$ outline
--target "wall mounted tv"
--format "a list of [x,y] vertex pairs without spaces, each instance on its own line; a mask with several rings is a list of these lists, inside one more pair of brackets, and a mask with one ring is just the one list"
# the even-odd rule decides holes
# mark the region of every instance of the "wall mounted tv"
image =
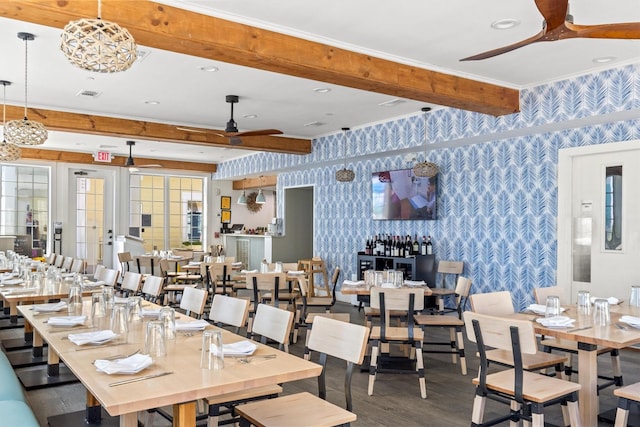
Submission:
[[435,220],[437,212],[437,176],[430,178],[415,176],[412,169],[395,170],[372,173],[372,194],[373,220]]

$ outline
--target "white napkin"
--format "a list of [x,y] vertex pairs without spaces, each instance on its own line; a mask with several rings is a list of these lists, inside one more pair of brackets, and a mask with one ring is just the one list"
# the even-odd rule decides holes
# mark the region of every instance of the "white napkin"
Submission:
[[114,296],[114,303],[128,303],[128,298],[126,297],[122,297]]
[[67,302],[63,301],[59,301],[61,302],[53,303],[41,304],[33,305],[32,310],[35,312],[55,312],[60,311],[66,308],[67,308]]
[[70,272],[66,273],[62,273],[61,276],[62,278],[73,277],[74,277],[76,273]]
[[101,286],[106,284],[106,282],[99,280],[94,282],[90,281],[85,281],[83,285],[85,287],[94,287]]
[[561,328],[570,327],[574,325],[575,320],[565,316],[555,316],[551,317],[545,318],[540,318],[536,319],[536,321],[546,327],[553,328]]
[[3,279],[1,283],[4,285],[15,285],[23,283],[23,279],[19,278],[11,278],[7,279]]
[[101,331],[73,334],[69,334],[68,339],[72,342],[77,345],[94,344],[101,344],[106,342],[116,337],[117,336],[113,331],[109,330],[99,330]]
[[426,286],[426,284],[423,280],[417,281],[409,280],[405,280],[403,284],[410,287],[415,286]]
[[238,261],[240,262],[232,262],[231,265],[234,266],[241,266],[242,264],[242,262]]
[[594,301],[597,299],[606,299],[609,303],[611,305],[616,305],[620,303],[620,300],[615,297],[602,298],[600,297],[591,297],[591,302],[592,304],[596,302]]
[[640,328],[640,317],[637,317],[626,315],[620,317],[620,321],[630,325],[631,326]]
[[194,321],[176,321],[175,327],[176,331],[187,331],[202,330],[206,328],[210,324],[205,320],[201,319]]
[[229,344],[223,344],[223,351],[224,355],[229,356],[248,356],[253,354],[257,348],[257,345],[247,340]]
[[73,326],[83,324],[88,317],[81,315],[79,316],[70,316],[54,317],[50,317],[47,321],[48,324],[52,326]]
[[115,360],[105,360],[97,359],[94,363],[98,372],[103,372],[110,375],[113,374],[135,374],[152,365],[153,361],[150,356],[142,354],[136,354],[129,357]]
[[36,293],[40,291],[40,289],[38,288],[18,288],[16,289],[4,289],[0,291],[1,292],[6,295],[17,294],[27,294]]
[[142,311],[142,316],[145,317],[158,317],[160,313],[160,308],[156,309],[149,309],[143,308]]
[[300,275],[304,275],[305,273],[305,271],[303,270],[290,270],[292,271],[288,271],[287,274],[293,276]]
[[191,261],[187,264],[193,266],[201,265],[201,262],[197,261]]
[[241,270],[241,273],[256,273],[259,271],[257,270]]
[[365,284],[364,280],[357,281],[345,280],[343,282],[343,286],[364,286]]
[[[527,308],[527,310],[537,314],[544,315],[546,312],[546,305],[542,304],[530,304]],[[561,307],[559,312],[563,312],[567,309]]]

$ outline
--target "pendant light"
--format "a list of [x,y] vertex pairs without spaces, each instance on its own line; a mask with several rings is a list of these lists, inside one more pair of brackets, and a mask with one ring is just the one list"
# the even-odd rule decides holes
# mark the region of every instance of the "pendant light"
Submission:
[[237,204],[241,205],[245,205],[247,204],[247,200],[245,188],[245,182],[246,178],[243,178],[243,182],[242,180],[243,186],[243,191],[240,197],[238,198],[237,203]]
[[347,148],[347,133],[351,128],[346,127],[342,129],[343,133],[344,145],[344,162],[343,169],[336,171],[335,177],[338,182],[352,182],[355,177],[354,171],[346,168]]
[[101,1],[98,0],[98,14],[97,19],[82,19],[70,22],[64,27],[61,37],[60,48],[70,62],[82,69],[95,72],[110,73],[124,71],[130,68],[137,58],[137,45],[129,32],[115,23],[101,19]]
[[14,120],[7,122],[4,131],[4,137],[7,142],[18,145],[41,145],[48,139],[48,133],[44,125],[38,122],[28,120],[27,115],[27,71],[28,67],[27,58],[27,51],[28,41],[36,39],[33,34],[23,32],[19,32],[17,37],[25,41],[25,95],[24,120]]
[[262,204],[266,203],[266,199],[263,193],[262,184],[263,186],[263,177],[261,174],[260,179],[261,188],[259,188],[258,194],[257,194],[255,202],[258,204]]
[[426,113],[432,109],[429,107],[424,107],[420,110],[424,113],[425,137],[425,152],[424,161],[417,163],[413,166],[413,172],[415,176],[420,177],[426,177],[431,178],[438,174],[439,170],[438,166],[431,162],[427,161],[427,130],[426,132],[427,122]]
[[[14,144],[7,143],[3,135],[3,141],[0,145],[0,161],[13,161],[17,160],[21,158],[21,149]],[[3,126],[3,131],[5,126],[6,120],[6,86],[11,85],[11,82],[3,80],[0,80],[0,83],[3,87],[3,118],[2,122]]]

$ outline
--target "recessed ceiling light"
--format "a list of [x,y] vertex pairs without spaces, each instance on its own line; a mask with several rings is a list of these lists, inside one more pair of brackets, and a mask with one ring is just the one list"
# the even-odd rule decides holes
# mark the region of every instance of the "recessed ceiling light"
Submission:
[[160,102],[155,100],[145,100],[144,103],[150,105],[156,105],[160,104]]
[[258,117],[256,114],[247,114],[249,115],[244,115],[243,118],[248,119],[254,119]]
[[103,144],[98,146],[100,147],[98,148],[102,149],[117,148],[115,145],[109,145]]
[[399,104],[407,102],[401,99],[394,99],[389,101],[383,102],[378,104],[378,106],[383,107],[393,107]]
[[617,57],[609,56],[607,56],[605,57],[594,58],[592,61],[592,62],[600,64],[601,63],[606,63],[614,61],[616,58]]
[[204,72],[215,72],[219,71],[219,68],[215,66],[201,66],[199,69]]
[[326,111],[325,116],[332,116],[335,114],[332,112],[327,112]]
[[520,23],[520,21],[515,19],[507,18],[508,19],[503,19],[495,21],[491,24],[491,28],[499,30],[503,30],[512,28],[518,26]]
[[331,91],[331,89],[330,88],[322,87],[320,88],[316,88],[312,90],[317,93],[327,93]]

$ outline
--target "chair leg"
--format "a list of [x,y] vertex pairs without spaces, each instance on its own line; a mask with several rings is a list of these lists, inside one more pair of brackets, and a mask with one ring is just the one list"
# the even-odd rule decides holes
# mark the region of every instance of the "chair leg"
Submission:
[[532,415],[531,413],[532,421],[532,427],[544,427],[544,411],[543,413],[544,408],[542,404],[532,404],[531,407]]
[[[516,401],[511,399],[510,404],[510,412],[512,416],[513,419],[510,420],[509,425],[511,427],[519,427],[520,423],[518,419],[518,421],[515,420],[520,418],[519,415],[521,411],[522,405]],[[517,419],[516,417],[517,414]]]
[[372,342],[372,346],[370,362],[369,375],[368,394],[369,396],[373,395],[374,384],[377,370],[377,363],[379,348],[380,343],[379,340],[375,340]]
[[478,394],[476,394],[474,400],[472,411],[472,426],[477,426],[482,424],[485,410],[486,400],[486,396]]
[[452,361],[453,364],[457,364],[457,356],[454,352],[456,349],[456,332],[454,328],[449,328],[450,341],[450,345],[452,353],[451,355]]
[[416,367],[418,373],[419,379],[420,389],[422,399],[427,399],[426,383],[424,369],[424,364],[422,350],[422,342],[416,342],[415,345]]
[[619,350],[615,349],[610,352],[612,365],[612,371],[614,380],[614,384],[618,387],[623,386],[623,381],[622,372],[620,367],[620,363]]
[[614,427],[625,427],[627,426],[629,411],[630,403],[628,399],[623,398],[619,398],[617,407]]
[[220,409],[220,405],[210,405],[209,408],[208,414],[207,427],[218,427],[219,421]]
[[460,361],[461,375],[467,375],[467,367],[465,354],[463,334],[461,327],[456,331],[456,335],[457,339],[456,341],[458,356]]

